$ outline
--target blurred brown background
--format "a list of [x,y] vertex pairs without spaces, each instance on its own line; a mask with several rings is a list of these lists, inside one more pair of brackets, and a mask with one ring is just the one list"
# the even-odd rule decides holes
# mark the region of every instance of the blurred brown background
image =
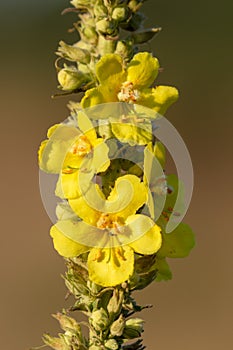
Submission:
[[[162,83],[177,85],[182,93],[178,104],[172,107],[167,115],[183,137],[189,149],[193,161],[195,176],[195,187],[192,203],[185,221],[194,228],[197,238],[197,246],[188,259],[171,261],[174,278],[169,283],[154,284],[138,295],[138,301],[142,303],[153,303],[155,307],[143,314],[146,320],[145,343],[149,349],[174,350],[215,350],[233,348],[232,332],[233,310],[232,250],[233,246],[232,227],[232,134],[233,128],[232,113],[233,31],[232,20],[233,4],[231,0],[215,1],[181,1],[152,0],[145,3],[144,10],[149,17],[148,25],[156,24],[163,26],[163,31],[153,42],[153,51],[159,58],[165,70],[158,80]],[[0,91],[1,127],[1,255],[0,319],[1,348],[5,350],[27,349],[41,344],[41,336],[45,331],[55,335],[59,328],[50,315],[64,307],[65,289],[60,275],[64,270],[63,260],[54,252],[48,232],[51,223],[42,205],[38,183],[37,149],[49,126],[67,117],[66,99],[51,100],[50,95],[56,91],[56,79],[53,64],[58,40],[70,40],[66,32],[73,20],[72,15],[60,16],[62,9],[68,6],[68,1],[32,1],[26,0],[6,2],[0,4],[1,76]]]

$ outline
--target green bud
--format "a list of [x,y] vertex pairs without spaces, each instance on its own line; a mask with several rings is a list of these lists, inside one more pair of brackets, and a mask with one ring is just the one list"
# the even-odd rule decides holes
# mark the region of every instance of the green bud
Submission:
[[129,339],[131,339],[135,338],[140,337],[142,332],[143,332],[143,325],[144,321],[142,319],[138,318],[133,318],[126,321],[125,330],[124,328],[123,336]]
[[61,328],[65,331],[73,331],[75,334],[80,335],[81,335],[81,328],[78,323],[77,323],[75,319],[72,318],[67,316],[67,315],[59,313],[55,314],[52,316],[59,321]]
[[95,17],[99,20],[104,18],[108,16],[108,11],[106,7],[103,2],[103,0],[97,0],[94,7],[94,13]]
[[123,6],[118,6],[113,9],[112,15],[112,19],[116,20],[117,22],[121,22],[126,20],[127,19],[129,15],[129,11],[126,5],[121,5]]
[[87,41],[91,43],[91,44],[95,44],[97,42],[98,38],[98,36],[94,27],[92,26],[86,26],[83,31],[83,34]]
[[74,7],[79,8],[83,6],[89,6],[91,5],[91,1],[89,0],[74,0],[70,1],[70,2]]
[[68,60],[72,61],[76,61],[84,64],[88,64],[90,62],[91,58],[91,56],[89,52],[88,51],[75,46],[69,45],[62,41],[60,41],[59,44],[60,45],[58,49],[57,55],[58,55]]
[[114,339],[110,339],[106,341],[104,345],[105,345],[105,348],[112,350],[117,350],[118,348],[118,344],[116,340]]
[[119,54],[122,58],[124,58],[127,62],[130,61],[133,55],[133,41],[128,39],[126,40],[118,41],[117,44],[115,53]]
[[102,56],[106,54],[115,52],[116,42],[116,40],[108,40],[102,35],[99,36],[98,47],[98,53]]
[[130,0],[128,4],[128,7],[134,12],[138,11],[142,5],[142,1],[140,0]]
[[67,344],[63,338],[57,338],[53,337],[48,334],[44,334],[43,337],[43,342],[50,347],[55,350],[70,350],[70,346]]
[[158,27],[159,28],[151,28],[147,29],[139,30],[138,31],[133,33],[132,36],[133,39],[135,44],[142,44],[148,42],[150,40],[161,31],[162,28]]
[[97,34],[94,26],[86,24],[85,22],[85,24],[81,22],[80,21],[79,25],[75,25],[75,27],[78,31],[80,35],[82,41],[86,42],[89,44],[95,45],[96,44],[98,40],[98,36]]
[[74,44],[75,47],[78,47],[89,52],[92,50],[92,46],[91,44],[81,40]]
[[116,23],[115,21],[106,19],[103,19],[97,22],[96,23],[96,28],[99,33],[104,35],[115,36],[117,34],[117,30]]
[[75,90],[81,87],[82,85],[87,79],[86,75],[81,72],[74,66],[66,66],[65,68],[61,69],[58,73],[58,80],[62,89],[62,90],[69,91]]
[[99,332],[107,329],[109,325],[109,319],[106,311],[102,308],[101,308],[98,310],[94,311],[90,317],[90,322],[92,326],[93,326],[95,330],[99,331]]
[[110,328],[110,332],[112,336],[115,336],[120,337],[123,333],[123,332],[125,325],[125,321],[123,316],[121,314],[120,316],[117,320],[113,322]]
[[120,311],[121,309],[124,296],[124,295],[123,291],[115,289],[114,290],[113,295],[110,300],[108,304],[107,309],[110,315],[117,315]]

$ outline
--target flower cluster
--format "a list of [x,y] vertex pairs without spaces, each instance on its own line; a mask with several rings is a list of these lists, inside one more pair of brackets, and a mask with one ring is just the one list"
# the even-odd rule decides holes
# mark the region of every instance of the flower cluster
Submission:
[[[159,174],[159,166],[153,168],[153,161],[157,160],[162,170],[165,163],[165,150],[160,142],[147,142],[140,133],[142,128],[138,126],[127,133],[122,143],[122,137],[117,137],[117,130],[125,130],[125,124],[120,117],[123,109],[125,118],[131,120],[132,116],[139,118],[142,113],[137,113],[137,105],[122,102],[117,104],[119,120],[115,121],[113,117],[113,108],[106,108],[112,116],[108,121],[112,132],[112,136],[104,139],[99,135],[99,127],[93,125],[87,114],[96,114],[95,109],[83,110],[72,116],[64,123],[51,127],[48,132],[48,139],[42,142],[39,152],[39,162],[41,169],[49,173],[58,174],[58,179],[55,194],[62,200],[57,207],[57,214],[58,220],[51,229],[51,235],[55,248],[59,254],[66,258],[74,258],[85,255],[90,280],[97,284],[105,287],[119,285],[126,281],[135,284],[135,263],[137,256],[157,254],[157,259],[152,268],[157,271],[157,279],[167,279],[170,273],[165,257],[181,257],[188,254],[193,245],[193,235],[189,228],[181,223],[172,234],[165,234],[166,221],[171,213],[176,199],[177,182],[170,184],[175,179],[164,176],[164,172],[160,169],[160,175],[163,181],[159,184],[154,183],[154,177]],[[164,209],[155,217],[153,208],[159,206],[161,196],[166,199]],[[129,153],[131,149],[134,153],[135,162],[130,160]],[[124,159],[120,158],[125,147]]]
[[65,9],[64,13],[72,12],[78,16],[71,31],[78,31],[79,41],[71,45],[60,40],[56,59],[57,77],[62,94],[82,93],[81,102],[71,101],[68,106],[71,112],[66,120],[49,128],[46,140],[42,141],[38,154],[40,170],[57,177],[54,192],[56,199],[56,220],[50,230],[55,250],[65,259],[68,268],[64,277],[69,293],[74,296],[75,302],[70,311],[80,311],[88,317],[89,337],[85,337],[80,323],[68,316],[67,311],[54,315],[64,332],[56,337],[44,334],[43,342],[55,350],[68,350],[72,349],[91,350],[144,349],[142,343],[143,319],[130,316],[144,309],[132,297],[132,292],[144,288],[154,281],[170,280],[172,275],[167,258],[182,258],[188,255],[194,245],[194,235],[189,225],[179,222],[171,233],[166,233],[166,227],[176,217],[183,216],[185,206],[182,200],[184,196],[182,183],[176,176],[165,174],[166,158],[165,146],[155,137],[156,122],[178,98],[179,93],[175,87],[156,84],[156,78],[161,70],[158,59],[148,52],[142,52],[141,44],[148,43],[162,28],[143,28],[144,16],[139,11],[145,0],[71,0],[72,8]]

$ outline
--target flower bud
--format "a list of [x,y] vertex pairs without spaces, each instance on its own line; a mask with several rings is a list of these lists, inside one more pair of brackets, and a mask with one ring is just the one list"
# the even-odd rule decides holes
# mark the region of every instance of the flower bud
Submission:
[[130,61],[133,55],[133,41],[131,40],[121,40],[123,41],[118,41],[117,44],[116,48],[115,53],[118,54],[128,62]]
[[74,66],[66,66],[65,68],[61,69],[58,73],[58,80],[62,89],[62,90],[69,91],[71,91],[80,88],[83,83],[87,80],[87,77]]
[[140,0],[130,0],[128,4],[128,7],[134,12],[138,11],[142,5],[142,1]]
[[126,5],[122,5],[124,6],[118,6],[113,9],[112,14],[112,19],[116,20],[117,22],[121,22],[126,20],[127,19],[129,15],[129,11]]
[[94,7],[94,13],[95,17],[99,20],[104,18],[107,17],[108,13],[108,11],[106,7],[103,2],[103,0],[97,0]]
[[43,337],[43,342],[50,347],[55,350],[70,350],[70,346],[65,342],[65,339],[61,338],[57,338],[53,337],[48,334],[44,334]]
[[126,323],[125,328],[123,334],[124,337],[130,339],[136,338],[141,336],[141,334],[143,331],[143,325],[144,321],[142,319],[138,318],[133,318],[126,321]]
[[102,346],[91,345],[89,348],[89,350],[102,350]]
[[119,312],[122,306],[123,296],[124,298],[123,291],[119,291],[115,289],[114,290],[113,295],[110,300],[108,304],[107,309],[110,315],[113,314],[113,315],[117,315]]
[[57,54],[62,57],[68,60],[72,61],[76,61],[84,64],[88,64],[90,62],[91,58],[89,51],[85,50],[75,46],[69,45],[62,41],[60,41],[58,50]]
[[91,1],[89,0],[74,0],[70,1],[73,6],[77,8],[79,8],[83,6],[89,6],[91,5]]
[[104,343],[106,349],[113,350],[117,350],[118,348],[118,344],[116,340],[114,339],[110,339],[106,341],[105,344]]
[[106,311],[102,308],[101,308],[98,310],[94,311],[90,317],[90,322],[92,326],[93,326],[95,330],[100,331],[106,330],[109,324],[109,319]]
[[76,321],[76,320],[72,318],[67,316],[67,315],[59,313],[56,314],[52,316],[57,319],[59,321],[61,328],[65,331],[72,331],[78,335],[81,335],[81,329],[79,325]]
[[112,20],[104,19],[102,19],[96,23],[96,28],[98,32],[104,35],[115,36],[117,33],[116,22]]
[[97,42],[98,38],[98,36],[94,27],[92,26],[85,26],[83,29],[82,33],[84,37],[89,43],[94,44]]
[[110,328],[110,332],[112,336],[119,336],[119,338],[122,334],[125,326],[125,321],[122,315],[120,315],[120,316],[117,320],[113,322]]
[[86,42],[82,40],[79,41],[73,45],[76,47],[78,47],[87,51],[90,52],[92,48],[92,45],[91,44]]

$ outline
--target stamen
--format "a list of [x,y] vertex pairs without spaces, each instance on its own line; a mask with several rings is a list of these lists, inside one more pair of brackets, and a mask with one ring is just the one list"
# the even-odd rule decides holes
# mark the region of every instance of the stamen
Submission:
[[139,99],[140,95],[139,91],[138,90],[133,88],[133,83],[128,81],[127,81],[122,84],[121,89],[117,96],[118,96],[119,101],[123,102],[134,103]]
[[70,152],[74,154],[79,156],[83,156],[90,152],[91,150],[91,145],[89,141],[85,135],[80,135],[77,140],[73,146],[71,148]]
[[116,235],[119,233],[121,233],[121,229],[120,229],[122,225],[120,222],[120,221],[115,215],[111,215],[107,213],[105,214],[106,213],[102,214],[97,222],[97,227],[101,229],[110,229],[111,232],[109,233],[113,236]]
[[120,248],[116,248],[115,250],[117,258],[122,260],[125,261],[126,261],[126,259],[124,255],[124,253],[122,247],[118,247]]
[[103,258],[104,253],[102,249],[99,248],[96,253],[94,258],[93,261],[97,261],[98,262],[102,260]]

